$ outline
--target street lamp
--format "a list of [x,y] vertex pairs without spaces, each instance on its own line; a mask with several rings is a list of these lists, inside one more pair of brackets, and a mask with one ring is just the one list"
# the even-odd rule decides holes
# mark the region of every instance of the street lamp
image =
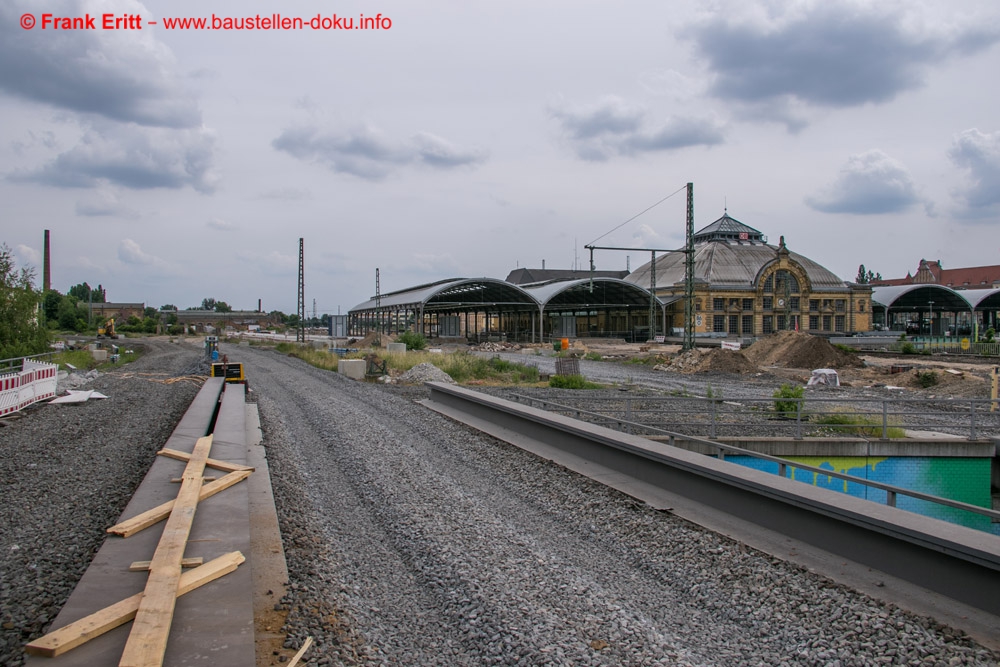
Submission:
[[930,300],[929,302],[929,335],[933,336],[933,305],[934,301]]

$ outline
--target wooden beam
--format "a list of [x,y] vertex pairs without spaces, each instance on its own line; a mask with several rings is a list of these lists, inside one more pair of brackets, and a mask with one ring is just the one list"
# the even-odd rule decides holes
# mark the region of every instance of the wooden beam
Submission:
[[300,649],[293,657],[289,662],[287,667],[295,667],[313,643],[313,639],[310,635],[305,641]]
[[[135,561],[129,565],[129,571],[135,572],[148,571],[150,568],[151,561]],[[183,558],[181,564],[182,568],[194,568],[202,565],[204,560],[202,557]]]
[[[226,472],[231,472],[247,470],[253,471],[254,469],[250,467],[209,458],[206,462],[206,466],[211,467]],[[157,455],[184,461],[188,461],[191,455],[182,451],[166,448],[157,451]]]
[[[124,537],[128,537],[163,520],[169,516],[174,505],[175,501],[171,500],[108,528],[106,532]],[[200,502],[244,480],[252,474],[253,468],[230,473],[215,481],[202,486],[199,497]]]
[[[25,649],[28,654],[48,657],[55,657],[130,621],[134,618],[143,594],[139,593],[49,633],[29,643]],[[215,580],[237,569],[246,559],[241,552],[235,551],[216,558],[203,565],[183,573],[177,593],[180,596]]]
[[182,572],[181,563],[198,504],[206,462],[211,448],[213,435],[198,439],[186,466],[179,491],[150,564],[149,576],[118,667],[157,667],[162,665],[176,605],[177,593]]
[[[209,482],[216,481],[217,478],[214,476],[203,476],[203,482]],[[170,483],[181,483],[183,480],[183,478],[172,478]]]

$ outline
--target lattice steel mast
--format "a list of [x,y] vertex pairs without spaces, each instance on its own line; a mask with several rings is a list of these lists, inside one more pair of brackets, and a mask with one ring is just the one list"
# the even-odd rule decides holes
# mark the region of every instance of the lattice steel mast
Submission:
[[305,343],[306,339],[304,322],[306,314],[305,305],[304,272],[304,239],[300,237],[299,242],[299,256],[297,308],[298,322],[296,336],[296,341]]

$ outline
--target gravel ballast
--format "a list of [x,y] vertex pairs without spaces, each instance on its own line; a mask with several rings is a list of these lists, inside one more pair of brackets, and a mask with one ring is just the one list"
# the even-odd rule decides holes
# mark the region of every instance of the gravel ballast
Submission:
[[[760,553],[445,418],[415,403],[425,389],[356,382],[271,351],[225,346],[231,360],[243,362],[258,405],[289,570],[286,648],[293,649],[311,635],[318,642],[305,659],[305,665],[997,665],[1000,655],[943,626],[876,601],[791,564]],[[100,376],[89,385],[112,398],[76,406],[42,406],[0,432],[0,615],[3,625],[0,665],[21,665],[23,644],[44,631],[68,595],[198,388],[192,385],[151,383],[141,372],[186,373],[199,349],[150,341],[151,354],[124,369],[131,377]]]
[[258,399],[290,572],[288,647],[296,647],[310,635],[318,640],[308,664],[495,665],[996,665],[1000,656],[947,628],[876,601],[791,564],[769,557],[453,422],[412,402],[423,391],[355,382],[270,352],[239,350]]
[[28,409],[23,417],[0,429],[0,639],[0,666],[13,667],[23,664],[23,645],[41,635],[55,617],[105,538],[105,529],[115,523],[162,446],[199,389],[189,382],[154,382],[180,374],[198,357],[197,348],[150,340],[139,344],[123,339],[121,346],[145,349],[140,359],[103,374],[76,388],[97,390],[110,398],[69,405],[39,405]]

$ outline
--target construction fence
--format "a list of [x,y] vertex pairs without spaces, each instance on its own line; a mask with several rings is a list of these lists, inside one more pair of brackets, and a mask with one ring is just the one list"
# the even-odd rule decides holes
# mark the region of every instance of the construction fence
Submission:
[[40,362],[25,358],[22,362],[20,371],[7,373],[0,375],[0,416],[4,416],[21,410],[38,401],[53,398],[56,393],[57,375],[58,365]]

